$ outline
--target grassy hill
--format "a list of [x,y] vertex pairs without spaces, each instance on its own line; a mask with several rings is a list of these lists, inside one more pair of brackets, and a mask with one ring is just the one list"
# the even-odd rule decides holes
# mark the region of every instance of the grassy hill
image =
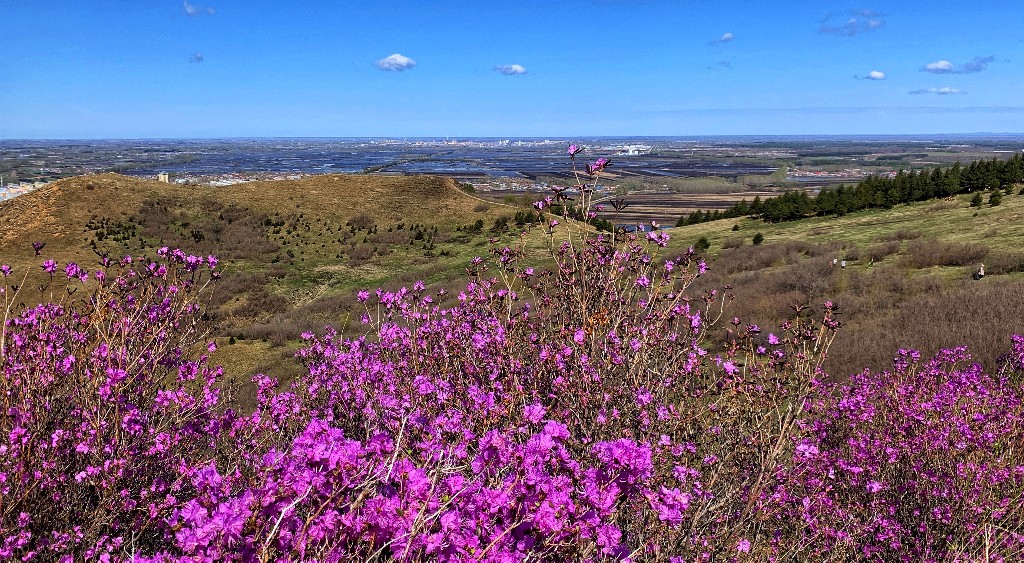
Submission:
[[[241,378],[258,371],[286,376],[300,369],[290,356],[296,334],[330,325],[345,329],[359,309],[353,297],[357,289],[410,284],[417,279],[454,288],[464,283],[464,267],[473,256],[486,256],[492,239],[507,243],[524,240],[538,262],[548,241],[538,225],[522,240],[516,234],[525,228],[510,221],[517,208],[483,201],[459,190],[451,180],[437,177],[319,176],[296,181],[258,182],[219,188],[173,185],[110,174],[65,179],[47,188],[0,205],[0,262],[28,268],[42,281],[30,243],[45,241],[44,257],[95,264],[95,253],[147,254],[164,245],[221,256],[226,271],[212,298],[221,340],[235,337],[236,344],[222,347],[216,359]],[[792,304],[839,303],[845,324],[825,368],[838,375],[887,366],[898,347],[915,347],[928,354],[946,346],[969,343],[979,360],[993,366],[1010,333],[1024,330],[1024,228],[1024,196],[1007,195],[1000,206],[970,207],[969,196],[857,213],[838,218],[815,218],[772,225],[754,219],[724,220],[673,229],[669,252],[679,252],[705,238],[710,272],[698,280],[693,293],[728,286],[736,298],[726,313],[769,330],[792,314]],[[969,275],[984,262],[987,276],[976,282]],[[845,269],[832,265],[832,259],[848,261]],[[751,243],[758,232],[765,240],[759,246]]]
[[30,245],[36,241],[46,242],[43,258],[78,262],[91,269],[102,252],[112,256],[152,254],[161,246],[179,247],[194,253],[218,255],[226,273],[212,294],[220,335],[236,337],[245,353],[225,355],[248,373],[278,363],[288,351],[272,350],[268,342],[281,345],[305,330],[321,330],[327,324],[343,329],[351,320],[355,290],[411,282],[421,278],[437,284],[458,277],[472,257],[486,255],[490,237],[512,236],[510,228],[500,226],[499,219],[511,220],[517,208],[484,201],[461,191],[451,179],[425,176],[415,177],[348,175],[317,176],[295,181],[257,182],[221,187],[175,185],[112,174],[69,178],[0,205],[0,261],[33,273],[26,288],[45,281]]

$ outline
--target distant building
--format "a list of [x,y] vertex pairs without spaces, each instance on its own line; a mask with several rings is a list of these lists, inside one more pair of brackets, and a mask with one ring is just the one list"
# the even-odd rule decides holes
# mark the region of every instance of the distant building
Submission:
[[158,178],[157,178],[159,182],[168,183],[170,183],[170,177],[169,173],[163,172],[162,172],[158,174]]

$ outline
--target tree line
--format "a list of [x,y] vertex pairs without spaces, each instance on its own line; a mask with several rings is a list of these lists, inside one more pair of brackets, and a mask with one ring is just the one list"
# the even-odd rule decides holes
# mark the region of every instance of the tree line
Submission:
[[804,191],[789,191],[775,197],[762,200],[758,195],[750,204],[744,199],[726,210],[704,211],[699,210],[681,217],[675,226],[690,225],[725,218],[749,217],[760,218],[767,222],[789,221],[812,216],[841,216],[852,212],[870,209],[888,209],[900,204],[987,190],[1012,190],[1015,185],[1024,183],[1024,154],[1018,153],[1006,160],[993,159],[973,161],[965,167],[958,162],[948,168],[937,167],[930,170],[908,171],[902,170],[892,177],[870,176],[853,186],[843,185],[824,188],[813,198]]

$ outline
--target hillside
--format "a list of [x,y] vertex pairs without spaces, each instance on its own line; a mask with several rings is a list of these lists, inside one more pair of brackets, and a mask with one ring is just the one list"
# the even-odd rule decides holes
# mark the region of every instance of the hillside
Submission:
[[[672,229],[674,249],[697,244],[701,237],[707,238],[710,272],[697,283],[698,291],[728,285],[737,297],[729,313],[768,328],[792,313],[792,304],[819,305],[828,299],[839,304],[844,327],[824,367],[834,375],[846,375],[866,368],[887,368],[898,348],[918,348],[927,356],[943,347],[969,343],[976,359],[993,368],[1007,345],[1009,334],[1024,332],[1024,257],[1024,195],[1005,195],[1000,206],[971,207],[969,194],[956,197],[901,205],[889,210],[864,211],[841,217],[825,217],[773,224],[751,219],[729,219]],[[970,275],[984,262],[987,276],[975,282]],[[758,232],[765,238],[759,246],[751,242]],[[832,260],[847,260],[847,268],[832,265]]]
[[[290,355],[299,332],[350,327],[361,309],[353,297],[357,289],[407,285],[418,279],[452,288],[464,284],[466,263],[474,256],[486,256],[492,239],[512,244],[524,228],[532,233],[524,239],[537,266],[548,241],[542,230],[511,221],[518,208],[483,202],[457,189],[451,180],[433,177],[319,176],[297,181],[259,182],[219,188],[171,185],[110,174],[68,179],[0,206],[0,262],[27,267],[42,281],[30,243],[47,242],[43,257],[92,265],[98,252],[144,254],[166,245],[221,257],[226,273],[212,293],[219,335],[236,345],[222,348],[218,360],[239,376],[264,371],[285,375],[298,369]],[[772,224],[750,219],[728,219],[673,229],[669,253],[677,253],[705,238],[710,271],[693,287],[693,293],[728,286],[736,298],[726,313],[770,330],[792,314],[791,305],[838,302],[845,326],[825,367],[840,377],[867,367],[885,368],[899,347],[916,347],[927,353],[967,341],[979,360],[993,367],[1011,332],[1024,332],[1024,254],[1024,195],[1006,195],[999,206],[970,207],[968,196],[901,205],[894,208]],[[975,282],[970,275],[983,262],[987,277]],[[765,238],[761,245],[751,244],[758,232]],[[846,259],[846,269],[831,262]]]
[[101,174],[70,178],[55,182],[46,188],[0,204],[0,217],[9,228],[0,233],[0,247],[5,247],[18,240],[27,240],[40,233],[52,233],[52,238],[64,240],[92,217],[124,218],[138,215],[144,202],[154,198],[164,198],[197,204],[220,206],[234,205],[267,215],[301,213],[313,218],[346,219],[364,213],[379,223],[399,223],[454,224],[474,221],[481,214],[470,211],[475,203],[474,198],[458,190],[451,179],[427,176],[419,177],[341,175],[320,175],[292,181],[254,182],[218,187],[169,184],[115,174]]
[[[31,273],[29,288],[45,281],[37,262],[44,258],[78,262],[90,269],[103,252],[112,256],[152,254],[161,246],[180,247],[194,253],[218,255],[225,268],[224,279],[216,286],[213,297],[220,335],[245,338],[257,357],[252,372],[269,358],[275,360],[281,352],[268,353],[266,344],[252,344],[251,339],[265,339],[281,345],[305,330],[321,330],[327,323],[343,329],[351,318],[356,289],[411,282],[419,278],[438,283],[458,275],[473,256],[486,255],[488,239],[510,231],[498,219],[510,222],[517,208],[485,202],[459,190],[451,179],[436,177],[325,175],[293,181],[257,182],[221,187],[174,185],[113,174],[69,178],[0,205],[0,262]],[[34,257],[31,245],[37,241],[47,243],[41,258]],[[252,364],[251,353],[243,363]]]

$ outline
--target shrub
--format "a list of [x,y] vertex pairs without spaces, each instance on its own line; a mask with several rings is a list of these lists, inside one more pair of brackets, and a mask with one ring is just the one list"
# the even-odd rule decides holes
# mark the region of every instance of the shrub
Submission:
[[866,255],[869,260],[873,262],[881,261],[886,257],[897,253],[900,251],[901,245],[899,241],[894,240],[892,241],[868,247],[866,251]]
[[[882,237],[881,240],[886,242],[910,240],[921,238],[923,234],[919,231],[913,231],[901,228],[888,235]],[[948,203],[947,201],[942,203]]]
[[370,244],[358,244],[349,250],[347,253],[350,265],[358,265],[368,262],[375,254],[374,247]]
[[723,240],[722,245],[723,249],[734,249],[739,248],[743,246],[743,239],[739,237],[728,237]]
[[[162,252],[165,261],[133,263],[129,257],[91,274],[71,263],[65,266],[69,291],[91,291],[90,299],[49,303],[14,311],[12,292],[5,292],[5,323],[0,331],[0,354],[4,375],[0,380],[0,451],[0,557],[48,560],[100,560],[102,554],[153,553],[167,549],[167,531],[161,522],[179,505],[174,495],[189,497],[197,492],[181,475],[181,468],[216,453],[212,439],[231,418],[219,408],[218,370],[207,365],[205,356],[196,357],[193,346],[204,338],[203,311],[196,299],[215,261],[176,252]],[[47,271],[55,272],[55,263],[47,261]],[[7,282],[7,267],[0,266]]]
[[354,216],[347,221],[346,225],[358,230],[368,230],[375,225],[374,219],[365,213],[361,213],[355,216]]
[[989,253],[989,248],[984,245],[972,243],[950,243],[933,239],[919,239],[908,244],[907,252],[909,261],[915,268],[925,268],[935,266],[963,266],[972,265],[982,260]]
[[752,239],[752,244],[756,246],[756,245],[760,245],[764,240],[764,238],[763,234],[759,232],[760,233],[756,233]]
[[901,350],[890,372],[854,374],[849,383],[821,386],[807,402],[806,435],[794,437],[794,465],[772,494],[763,496],[768,512],[781,505],[780,517],[791,525],[802,523],[791,543],[798,559],[952,560],[988,557],[1019,559],[1024,553],[1020,532],[1021,520],[1011,501],[1022,489],[1024,474],[1017,455],[1006,455],[1024,435],[1024,409],[1019,388],[1008,382],[1009,371],[1021,368],[1024,338],[1017,337],[1005,372],[993,376],[982,372],[962,347],[944,351],[928,362],[921,362],[918,352]]
[[702,253],[709,249],[711,245],[709,241],[706,236],[701,236],[694,245],[695,252]]

